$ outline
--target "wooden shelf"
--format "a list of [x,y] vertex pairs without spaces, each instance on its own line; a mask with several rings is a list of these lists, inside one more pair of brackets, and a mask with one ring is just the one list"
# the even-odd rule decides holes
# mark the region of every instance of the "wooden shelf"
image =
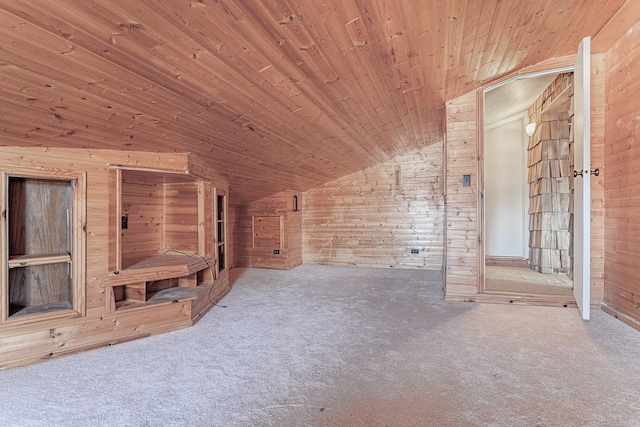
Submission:
[[174,254],[161,254],[144,258],[129,267],[118,272],[113,272],[111,276],[104,281],[103,286],[107,287],[118,286],[138,281],[145,282],[157,280],[185,277],[197,272],[209,268],[213,261],[211,257],[202,257],[198,255]]
[[156,306],[164,304],[170,304],[178,302],[192,301],[198,298],[205,291],[204,288],[195,288],[173,287],[155,293],[148,298],[145,302],[139,301],[124,300],[115,303],[115,310],[121,310]]
[[24,267],[57,263],[70,262],[72,257],[67,253],[61,253],[59,254],[50,254],[28,255],[18,255],[9,257],[8,268]]
[[17,307],[13,306],[10,308],[11,316],[16,317],[31,314],[35,314],[48,313],[57,311],[62,310],[69,310],[74,309],[69,301],[63,301],[61,302],[57,302],[26,307]]

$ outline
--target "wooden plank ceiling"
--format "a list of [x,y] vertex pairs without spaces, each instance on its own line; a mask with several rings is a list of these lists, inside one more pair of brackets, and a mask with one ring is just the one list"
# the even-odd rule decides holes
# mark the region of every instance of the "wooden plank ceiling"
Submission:
[[228,178],[235,202],[246,202],[286,189],[306,189],[443,139],[443,103],[511,71],[551,58],[573,54],[582,36],[595,36],[625,0],[254,0],[109,0],[1,0],[0,9],[0,145],[79,147],[128,150],[194,152]]

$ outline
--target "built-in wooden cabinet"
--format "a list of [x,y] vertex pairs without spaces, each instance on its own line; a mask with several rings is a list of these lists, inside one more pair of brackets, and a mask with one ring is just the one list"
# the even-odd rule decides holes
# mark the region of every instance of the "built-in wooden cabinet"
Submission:
[[230,290],[227,224],[228,183],[204,163],[187,153],[150,153],[98,150],[4,147],[0,148],[0,370],[104,345],[108,345],[191,326]]
[[292,190],[275,194],[242,207],[237,216],[239,225],[238,238],[240,245],[236,246],[235,258],[240,266],[255,268],[267,268],[288,270],[302,264],[302,212],[297,204],[303,201],[298,199],[300,193]]
[[4,169],[0,174],[2,188],[0,241],[2,245],[1,276],[1,322],[28,322],[63,317],[73,317],[84,314],[84,241],[85,179],[82,173],[59,170],[49,174],[21,169]]

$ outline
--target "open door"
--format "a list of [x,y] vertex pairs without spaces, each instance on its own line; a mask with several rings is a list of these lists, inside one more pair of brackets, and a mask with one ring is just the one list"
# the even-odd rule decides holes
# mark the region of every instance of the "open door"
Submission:
[[574,142],[574,162],[575,166],[574,179],[574,249],[574,296],[583,319],[590,320],[590,38],[586,37],[581,41],[578,50],[574,73],[574,115],[573,120]]

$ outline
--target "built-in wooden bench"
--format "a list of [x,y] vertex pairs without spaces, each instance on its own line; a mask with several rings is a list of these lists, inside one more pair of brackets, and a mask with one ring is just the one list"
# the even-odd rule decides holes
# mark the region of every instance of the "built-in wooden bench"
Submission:
[[[146,257],[137,261],[125,269],[113,272],[111,276],[103,282],[103,286],[111,289],[111,297],[109,303],[112,310],[156,305],[162,303],[195,300],[202,292],[203,287],[198,288],[198,285],[202,285],[205,277],[209,278],[213,277],[213,260],[211,256],[205,257],[195,254],[191,254],[170,252]],[[162,281],[164,287],[159,290],[154,290],[153,285]],[[121,288],[119,297],[113,288]],[[210,275],[205,275],[206,271]]]
[[[103,282],[103,286],[117,286],[138,281],[153,281],[167,279],[188,277],[200,271],[211,268],[213,261],[212,257],[203,257],[198,255],[178,254],[171,253],[156,255],[144,258],[138,261],[129,267],[112,273],[110,277]],[[195,281],[192,287],[196,286]]]

